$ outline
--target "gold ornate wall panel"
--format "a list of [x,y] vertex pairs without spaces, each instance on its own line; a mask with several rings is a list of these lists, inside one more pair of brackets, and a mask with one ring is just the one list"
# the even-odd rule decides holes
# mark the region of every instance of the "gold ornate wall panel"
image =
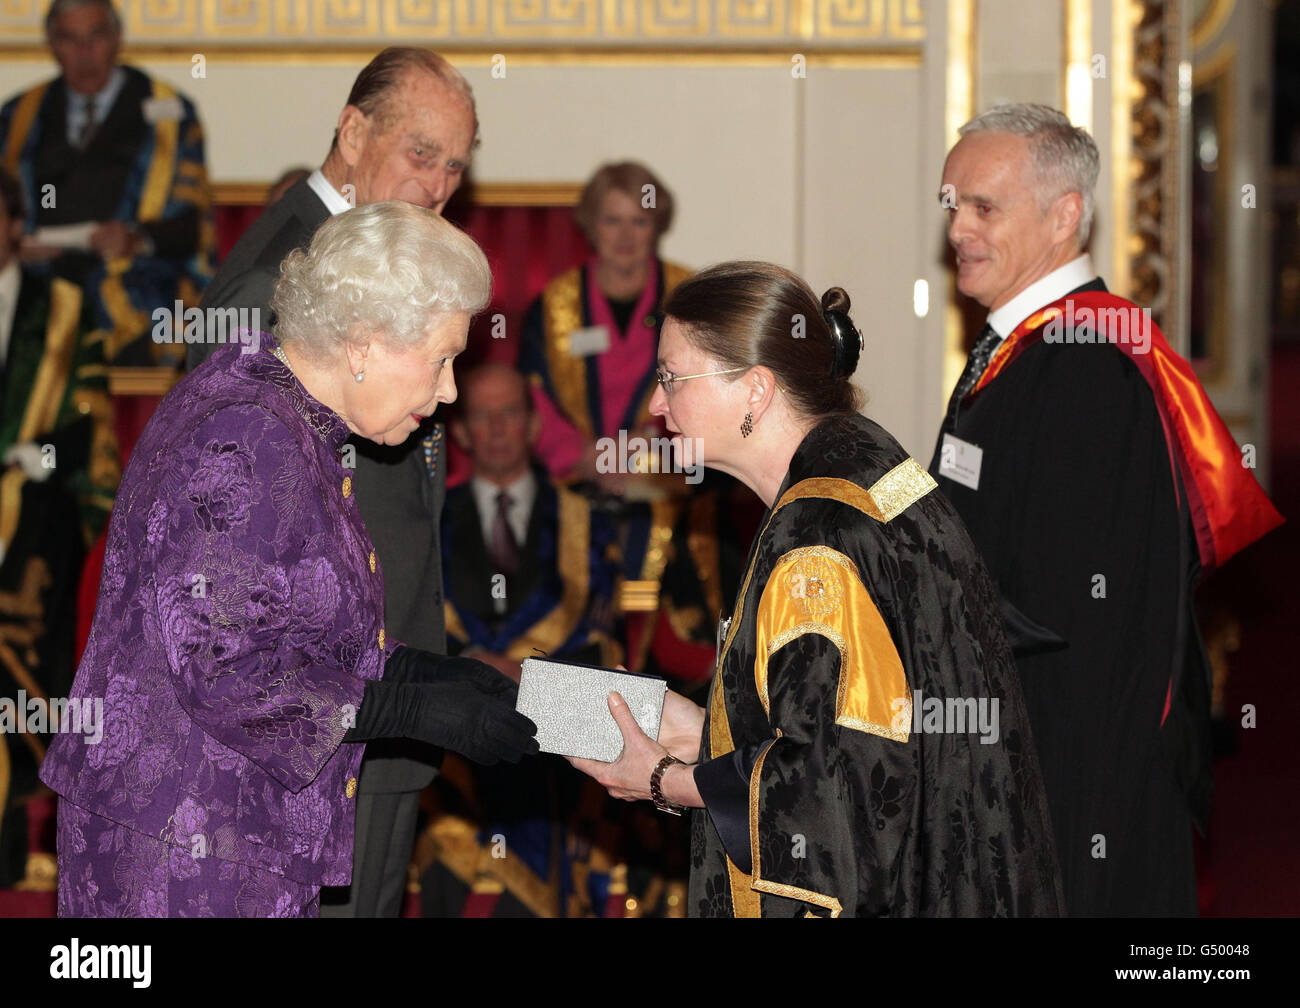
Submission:
[[[471,47],[549,44],[597,49],[675,45],[751,48],[757,45],[796,46],[800,51],[877,50],[916,51],[925,36],[922,0],[119,0],[130,46],[282,47],[287,43],[316,47],[409,42]],[[8,48],[43,45],[42,21],[48,0],[5,0],[0,5],[0,39]]]
[[[975,0],[946,0],[945,8],[947,36],[944,78],[945,101],[943,115],[945,151],[956,140],[959,128],[974,116],[977,105],[977,38],[978,20]],[[961,308],[962,300],[958,295],[955,269],[948,270],[944,324],[944,357],[942,373],[942,402],[946,402],[949,394],[958,381],[967,360],[966,330]]]
[[1178,332],[1183,324],[1178,272],[1181,266],[1180,204],[1186,186],[1181,155],[1183,128],[1180,101],[1180,66],[1185,60],[1182,4],[1175,0],[1116,0],[1132,20],[1131,89],[1127,95],[1132,126],[1128,135],[1127,162],[1115,176],[1117,202],[1124,199],[1126,212],[1116,216],[1129,222],[1125,231],[1118,234],[1117,260],[1126,259],[1129,298],[1150,308],[1154,321],[1168,332]]

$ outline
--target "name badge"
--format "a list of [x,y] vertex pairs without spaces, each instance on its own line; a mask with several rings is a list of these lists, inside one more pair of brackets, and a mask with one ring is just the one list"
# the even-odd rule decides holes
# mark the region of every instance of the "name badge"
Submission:
[[983,452],[978,446],[947,433],[943,437],[941,448],[939,471],[941,475],[974,490],[978,490]]
[[588,356],[608,351],[610,343],[609,333],[606,327],[599,325],[575,330],[569,336],[569,353],[574,356]]
[[150,123],[179,120],[184,112],[180,99],[175,97],[167,98],[150,97],[143,100],[142,105],[142,113],[145,120]]

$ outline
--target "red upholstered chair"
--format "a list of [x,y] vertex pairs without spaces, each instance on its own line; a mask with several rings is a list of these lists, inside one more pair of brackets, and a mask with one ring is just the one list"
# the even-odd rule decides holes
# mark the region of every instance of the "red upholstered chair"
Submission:
[[[469,204],[449,207],[448,218],[463,227],[484,249],[493,275],[492,299],[487,309],[477,317],[472,325],[463,367],[489,361],[515,364],[519,356],[523,317],[529,305],[551,278],[583,261],[589,253],[587,243],[573,219],[572,210],[566,206],[500,206]],[[449,443],[448,486],[453,486],[468,478],[468,461],[454,441]],[[493,338],[494,317],[505,316],[505,339]]]

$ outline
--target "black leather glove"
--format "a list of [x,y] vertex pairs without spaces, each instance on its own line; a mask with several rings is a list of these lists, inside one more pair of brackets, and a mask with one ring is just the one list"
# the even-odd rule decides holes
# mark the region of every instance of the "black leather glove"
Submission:
[[486,694],[503,696],[513,707],[517,697],[517,684],[490,665],[468,657],[443,655],[399,645],[387,659],[382,678],[385,683],[422,683],[461,682],[474,685]]
[[500,761],[515,762],[538,751],[535,723],[513,710],[513,703],[502,693],[485,692],[472,682],[461,681],[400,683],[368,680],[354,724],[342,738],[346,743],[388,738],[410,738],[453,750],[478,763],[490,766]]

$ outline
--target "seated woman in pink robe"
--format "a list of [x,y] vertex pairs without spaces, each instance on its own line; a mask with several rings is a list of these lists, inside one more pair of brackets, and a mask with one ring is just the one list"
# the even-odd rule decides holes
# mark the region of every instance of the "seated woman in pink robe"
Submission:
[[[604,164],[585,185],[574,213],[594,252],[589,261],[552,279],[526,312],[519,366],[529,379],[542,428],[535,450],[556,480],[594,480],[598,477],[596,439],[644,429],[663,430],[647,408],[653,391],[662,302],[690,271],[659,258],[656,246],[673,221],[673,195],[647,167],[633,161]],[[618,474],[599,474],[606,489],[618,492]]]

